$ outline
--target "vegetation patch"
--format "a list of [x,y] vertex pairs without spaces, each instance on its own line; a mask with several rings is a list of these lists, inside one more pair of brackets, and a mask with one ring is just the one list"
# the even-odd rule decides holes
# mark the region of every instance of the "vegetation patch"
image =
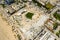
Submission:
[[19,40],[21,40],[21,36],[18,34],[17,36]]
[[53,8],[54,6],[48,2],[46,5],[46,8],[49,10]]
[[4,4],[0,4],[4,9],[6,6],[5,4]]
[[56,11],[53,15],[56,19],[60,21],[60,13],[59,15]]
[[25,15],[28,19],[32,19],[32,17],[34,14],[30,12],[29,12]]
[[27,2],[27,0],[22,0],[23,2]]
[[56,31],[56,34],[59,38],[60,36],[60,29],[57,33]]
[[54,23],[53,26],[53,28],[55,31],[58,26],[58,23]]
[[42,4],[35,0],[32,0],[34,4],[35,2],[37,5],[37,6],[41,7],[42,5]]

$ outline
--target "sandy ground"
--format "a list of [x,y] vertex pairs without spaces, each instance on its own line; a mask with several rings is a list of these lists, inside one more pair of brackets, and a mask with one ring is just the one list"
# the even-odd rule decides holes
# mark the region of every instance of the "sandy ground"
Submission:
[[16,40],[13,35],[12,31],[10,30],[12,30],[11,26],[10,26],[5,22],[7,21],[4,21],[1,17],[0,15],[0,40]]

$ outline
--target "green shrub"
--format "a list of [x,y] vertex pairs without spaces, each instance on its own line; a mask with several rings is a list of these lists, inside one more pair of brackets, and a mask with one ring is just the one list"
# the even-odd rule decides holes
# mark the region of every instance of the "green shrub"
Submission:
[[42,5],[42,4],[35,0],[32,0],[34,4],[35,2],[37,5],[37,6],[41,7]]
[[56,11],[53,15],[56,19],[60,21],[60,13],[59,15]]
[[55,31],[58,26],[58,23],[54,23],[53,26],[53,28]]
[[17,36],[19,40],[21,40],[21,36],[18,34]]
[[28,19],[32,19],[32,17],[34,14],[29,12],[25,15]]
[[60,29],[57,33],[56,31],[56,34],[59,38],[60,36],[59,37],[60,34]]
[[48,2],[46,5],[46,8],[49,10],[53,8],[54,6]]

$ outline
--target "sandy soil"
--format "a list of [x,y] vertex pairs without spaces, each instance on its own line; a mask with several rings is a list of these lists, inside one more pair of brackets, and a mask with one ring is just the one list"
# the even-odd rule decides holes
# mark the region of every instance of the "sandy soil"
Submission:
[[1,17],[0,15],[0,40],[16,40],[13,35],[12,28],[12,27],[7,24],[6,21],[4,21]]

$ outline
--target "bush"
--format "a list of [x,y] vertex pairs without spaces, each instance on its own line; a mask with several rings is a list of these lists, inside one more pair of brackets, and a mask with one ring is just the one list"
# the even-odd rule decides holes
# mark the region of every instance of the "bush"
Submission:
[[54,23],[53,26],[53,28],[55,31],[58,26],[58,23]]
[[25,15],[28,19],[32,19],[32,17],[34,14],[29,12]]
[[21,36],[18,34],[17,36],[19,40],[21,40]]
[[60,13],[59,15],[56,11],[53,15],[56,19],[60,21]]
[[1,4],[0,5],[2,5],[3,9],[4,8],[7,6],[5,4]]
[[54,6],[52,4],[48,3],[47,2],[46,7],[48,10],[49,10],[53,8]]
[[60,34],[60,29],[57,33],[56,31],[56,34],[59,38],[60,36],[59,37]]
[[37,6],[41,7],[43,5],[35,0],[32,0],[34,4],[35,2],[37,5]]

